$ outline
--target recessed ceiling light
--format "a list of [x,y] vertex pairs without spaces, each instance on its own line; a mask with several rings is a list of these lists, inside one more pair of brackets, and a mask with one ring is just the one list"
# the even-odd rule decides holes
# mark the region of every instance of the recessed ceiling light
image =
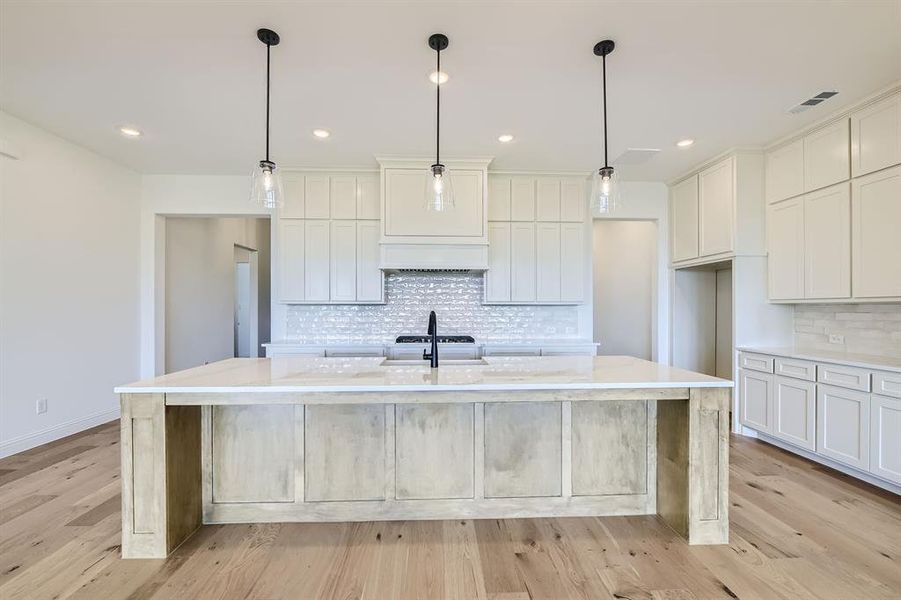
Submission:
[[438,84],[443,84],[447,82],[449,78],[446,72],[434,71],[429,75],[430,82]]
[[689,147],[694,144],[694,140],[692,139],[684,139],[677,142],[676,145],[681,148],[685,148]]
[[315,137],[316,137],[320,139],[325,139],[327,138],[331,135],[329,131],[324,129],[316,129],[312,132]]
[[497,138],[499,142],[504,143],[508,143],[513,141],[514,137],[513,135],[509,134],[502,134]]
[[117,129],[121,134],[127,137],[136,138],[142,136],[143,132],[134,127],[128,126],[121,126]]

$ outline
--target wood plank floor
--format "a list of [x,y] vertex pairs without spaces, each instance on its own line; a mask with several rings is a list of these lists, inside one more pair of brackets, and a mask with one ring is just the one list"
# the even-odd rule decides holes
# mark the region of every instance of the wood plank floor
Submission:
[[832,598],[843,600],[901,598],[901,502],[897,497],[763,443],[739,438],[732,441],[731,490],[731,545],[690,548],[655,517],[631,517],[337,524],[282,524],[207,526],[166,560],[119,560],[120,520],[118,426],[115,422],[0,461],[0,599],[235,598],[266,599],[492,599],[496,600],[629,598],[663,600],[721,598],[801,599]]

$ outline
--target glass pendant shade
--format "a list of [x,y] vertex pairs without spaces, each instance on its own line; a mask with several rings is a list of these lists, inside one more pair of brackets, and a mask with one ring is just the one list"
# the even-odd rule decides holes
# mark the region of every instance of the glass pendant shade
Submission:
[[427,210],[441,212],[453,209],[455,205],[454,195],[451,175],[446,166],[439,164],[435,164],[429,167],[426,173],[425,190],[425,205]]
[[591,197],[591,209],[594,214],[609,214],[615,212],[620,206],[620,187],[617,181],[617,175],[612,167],[607,166],[598,170],[593,177]]
[[284,207],[284,197],[280,175],[274,162],[263,160],[253,172],[252,177],[251,196],[250,201],[254,204],[269,209]]

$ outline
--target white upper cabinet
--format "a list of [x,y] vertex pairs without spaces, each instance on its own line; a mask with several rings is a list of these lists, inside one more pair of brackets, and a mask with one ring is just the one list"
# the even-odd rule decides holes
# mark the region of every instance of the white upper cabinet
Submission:
[[729,157],[701,172],[698,177],[699,235],[699,256],[707,256],[730,252],[733,251],[735,215],[734,159]]
[[768,206],[767,226],[768,250],[768,283],[770,299],[779,300],[800,299],[804,297],[804,198],[795,198]]
[[304,175],[290,172],[283,175],[284,206],[279,212],[280,218],[304,218]]
[[580,302],[584,301],[585,261],[585,223],[564,223],[560,225],[561,233],[560,268],[560,298],[561,302]]
[[356,218],[356,178],[353,176],[331,176],[330,181],[330,218],[343,220]]
[[357,266],[357,252],[356,247],[357,239],[356,222],[352,220],[331,220],[329,261],[330,267],[330,291],[329,300],[334,301],[355,301],[357,284],[356,270]]
[[854,177],[866,174],[901,163],[901,91],[891,96],[851,114],[851,172]]
[[672,245],[672,258],[674,262],[691,259],[698,257],[698,176],[694,175],[674,186],[671,191]]
[[483,191],[483,172],[475,169],[452,169],[451,173],[455,204],[454,210],[439,212],[428,210],[425,203],[426,171],[418,168],[385,168],[384,172],[385,180],[385,212],[384,233],[386,237],[403,237],[428,242],[428,238],[482,238],[486,236]]
[[536,280],[536,299],[540,302],[559,302],[561,297],[561,232],[559,223],[549,223],[543,222],[536,225],[536,259],[537,263]]
[[848,179],[850,175],[849,132],[848,118],[844,118],[811,133],[803,137],[804,149],[804,185],[805,191],[813,191]]
[[587,198],[585,192],[585,181],[574,178],[572,179],[565,179],[561,181],[560,202],[560,220],[566,222],[583,222],[585,218],[587,202]]
[[305,201],[304,216],[308,219],[328,219],[330,216],[330,183],[328,175],[306,175],[304,178],[304,191]]
[[356,178],[356,219],[375,220],[380,219],[380,192],[379,177],[376,175],[364,175]]
[[291,302],[303,302],[305,277],[304,272],[305,263],[304,256],[304,220],[286,219],[279,222],[277,243],[279,274],[279,300],[284,303]]
[[804,198],[804,279],[805,299],[846,298],[851,295],[851,260],[850,187],[847,181],[828,188],[808,194]]
[[511,302],[534,302],[536,298],[536,256],[535,223],[513,222],[511,226]]
[[509,302],[511,298],[511,224],[507,222],[490,222],[488,228],[489,243],[488,256],[488,270],[485,276],[485,302]]
[[314,301],[328,301],[330,293],[330,262],[329,258],[330,244],[330,223],[326,220],[304,220],[304,298],[307,302]]
[[804,192],[804,142],[802,138],[791,143],[766,153],[765,166],[765,179],[766,198],[768,202],[775,202],[799,195]]
[[511,220],[516,221],[534,221],[536,213],[535,202],[535,179],[528,177],[522,177],[518,176],[511,179]]
[[901,208],[901,166],[897,166],[852,180],[852,244],[851,249],[853,281],[853,295],[857,298],[880,298],[901,297]]
[[379,253],[380,225],[378,221],[370,220],[361,220],[356,222],[356,302],[375,302],[379,303],[384,301],[384,278],[383,273],[379,267]]
[[511,180],[507,177],[503,177],[489,176],[488,205],[488,221],[511,221]]
[[560,220],[560,205],[561,197],[560,180],[557,178],[538,178],[536,188],[537,188],[536,201],[536,220],[541,221],[555,222]]

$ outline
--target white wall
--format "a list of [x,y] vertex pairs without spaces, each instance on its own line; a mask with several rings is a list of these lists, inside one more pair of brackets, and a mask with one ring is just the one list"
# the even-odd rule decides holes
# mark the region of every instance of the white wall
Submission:
[[[8,455],[112,419],[118,416],[118,399],[112,392],[113,387],[139,378],[139,208],[141,179],[139,174],[0,111],[0,138],[20,150],[20,160],[0,156],[0,455]],[[36,415],[35,404],[39,398],[47,399],[48,412]]]
[[593,236],[594,244],[593,256],[594,270],[593,287],[594,315],[594,341],[600,343],[599,355],[628,355],[649,360],[653,357],[654,297],[656,289],[657,245],[656,223],[652,221],[629,221],[595,220]]
[[[166,218],[165,309],[166,372],[177,371],[234,356],[234,263],[236,245],[258,251],[260,273],[269,272],[269,220],[250,218],[171,218]],[[268,342],[269,280],[263,277],[257,291],[260,311],[260,343]]]
[[[657,235],[657,262],[655,287],[653,295],[653,309],[656,316],[653,326],[652,355],[656,361],[666,364],[670,363],[670,290],[671,282],[669,265],[668,189],[665,184],[654,182],[621,182],[621,202],[619,207],[610,213],[602,215],[594,214],[593,219],[630,220],[643,220],[655,222]],[[629,252],[629,248],[623,248],[622,252]]]

